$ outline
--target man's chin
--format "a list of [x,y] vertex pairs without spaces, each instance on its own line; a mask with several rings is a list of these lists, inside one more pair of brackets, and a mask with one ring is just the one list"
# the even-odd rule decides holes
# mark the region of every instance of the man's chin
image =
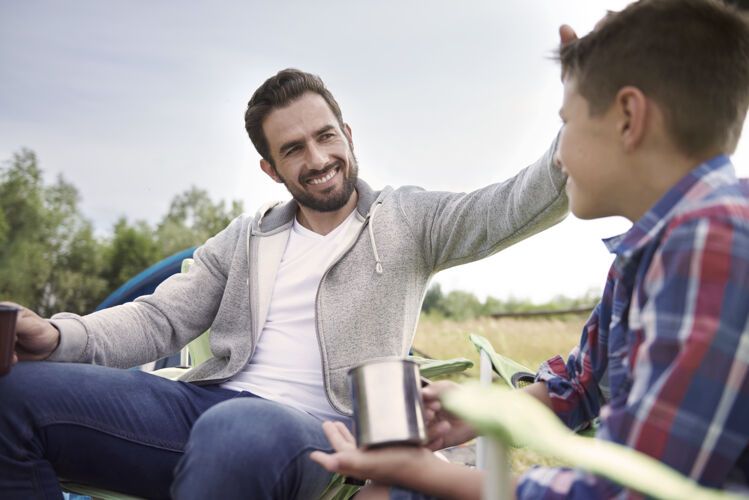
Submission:
[[334,212],[344,207],[351,198],[353,191],[348,192],[342,188],[323,196],[317,195],[311,195],[307,193],[303,195],[297,194],[293,196],[297,203],[310,209],[320,212]]

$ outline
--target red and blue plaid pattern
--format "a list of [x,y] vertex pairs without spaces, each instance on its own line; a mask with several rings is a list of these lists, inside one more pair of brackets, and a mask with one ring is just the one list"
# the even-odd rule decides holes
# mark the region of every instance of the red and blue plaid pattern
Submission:
[[[558,356],[542,364],[536,379],[546,381],[555,412],[572,429],[585,428],[597,417],[601,419],[596,438],[622,443],[658,459],[707,486],[722,487],[728,482],[749,483],[749,186],[737,180],[730,160],[721,154],[696,168],[680,181],[625,234],[604,241],[615,257],[601,300],[583,330],[580,344],[572,351],[566,363]],[[631,495],[617,486],[579,470],[536,467],[527,472],[518,483],[518,498],[619,498]]]

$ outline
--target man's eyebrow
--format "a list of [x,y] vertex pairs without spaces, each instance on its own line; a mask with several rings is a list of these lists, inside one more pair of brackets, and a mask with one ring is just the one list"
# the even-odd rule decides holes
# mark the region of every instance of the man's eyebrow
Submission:
[[[279,154],[283,154],[290,149],[296,146],[300,145],[305,141],[301,140],[294,140],[283,143],[279,149]],[[327,125],[315,131],[314,135],[317,136],[330,131],[335,130],[334,125],[330,124],[332,125]]]
[[328,132],[332,130],[335,130],[335,127],[331,124],[332,125],[327,125],[319,129],[315,132],[315,135],[318,136],[326,132]]
[[279,149],[279,154],[282,155],[287,151],[292,148],[296,146],[300,145],[304,142],[301,140],[292,140],[281,145]]

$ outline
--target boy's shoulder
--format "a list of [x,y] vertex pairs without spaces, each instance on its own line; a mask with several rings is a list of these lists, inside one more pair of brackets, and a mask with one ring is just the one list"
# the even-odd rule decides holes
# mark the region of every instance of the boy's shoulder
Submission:
[[722,184],[715,187],[707,186],[700,192],[694,193],[694,196],[685,198],[669,219],[668,226],[672,228],[688,222],[703,219],[707,219],[749,229],[749,179],[738,179],[734,182]]

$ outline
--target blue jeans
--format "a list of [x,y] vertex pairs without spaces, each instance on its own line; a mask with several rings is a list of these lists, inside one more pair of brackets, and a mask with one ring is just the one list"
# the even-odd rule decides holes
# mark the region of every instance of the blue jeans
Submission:
[[0,492],[3,499],[62,498],[57,477],[147,498],[252,498],[315,499],[325,488],[332,476],[308,458],[313,449],[331,450],[317,419],[301,411],[243,392],[173,381],[135,370],[122,370],[82,364],[39,362],[20,362],[0,382]]

